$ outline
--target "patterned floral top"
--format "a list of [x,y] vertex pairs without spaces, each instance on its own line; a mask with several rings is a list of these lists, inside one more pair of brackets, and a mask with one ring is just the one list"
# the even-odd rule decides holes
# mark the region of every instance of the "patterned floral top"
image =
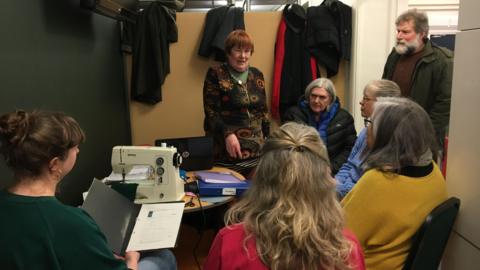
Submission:
[[203,93],[205,117],[204,128],[207,134],[214,138],[214,143],[215,161],[239,162],[242,160],[236,160],[229,157],[225,147],[225,137],[233,133],[236,135],[239,141],[244,158],[255,158],[259,156],[261,147],[265,137],[269,135],[269,122],[267,114],[268,110],[266,102],[265,83],[263,75],[259,70],[253,67],[249,67],[248,75],[246,83],[235,80],[231,75],[229,71],[228,65],[225,63],[218,66],[212,67],[208,70],[204,83]]

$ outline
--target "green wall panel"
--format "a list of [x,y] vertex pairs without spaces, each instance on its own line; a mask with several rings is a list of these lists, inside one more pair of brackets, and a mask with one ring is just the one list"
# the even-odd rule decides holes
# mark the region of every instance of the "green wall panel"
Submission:
[[[111,171],[110,160],[112,146],[131,143],[129,115],[126,97],[123,62],[120,47],[119,24],[114,20],[80,8],[78,0],[18,0],[16,1],[0,1],[0,114],[18,109],[37,109],[60,110],[76,118],[87,134],[87,142],[80,146],[81,151],[75,168],[62,182],[59,188],[58,198],[68,204],[77,205],[81,203],[81,192],[87,189],[93,177],[104,177]],[[11,177],[2,160],[0,167],[0,188],[9,185]]]

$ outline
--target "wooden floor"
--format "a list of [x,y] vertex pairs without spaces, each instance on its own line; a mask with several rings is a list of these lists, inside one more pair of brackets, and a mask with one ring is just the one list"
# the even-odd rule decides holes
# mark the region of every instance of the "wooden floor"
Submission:
[[175,255],[177,260],[178,270],[200,270],[197,265],[195,261],[194,254],[194,247],[196,243],[201,239],[195,253],[197,257],[201,267],[202,267],[205,260],[208,254],[209,249],[214,237],[214,232],[211,230],[204,231],[200,239],[200,236],[197,230],[187,225],[181,225],[178,243],[177,247],[173,249]]

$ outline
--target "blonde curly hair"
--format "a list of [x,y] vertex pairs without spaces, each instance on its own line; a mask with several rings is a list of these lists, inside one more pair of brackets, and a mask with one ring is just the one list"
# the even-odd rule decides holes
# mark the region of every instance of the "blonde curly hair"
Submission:
[[243,243],[246,251],[246,242],[251,238],[255,239],[257,254],[264,264],[273,270],[288,269],[351,269],[347,262],[352,248],[350,243],[344,236],[342,232],[344,226],[343,213],[340,205],[337,200],[335,190],[335,181],[330,175],[329,161],[326,148],[315,129],[305,125],[290,122],[283,125],[268,138],[262,149],[263,153],[251,186],[242,199],[233,206],[227,213],[225,219],[227,225],[243,223],[247,236]]

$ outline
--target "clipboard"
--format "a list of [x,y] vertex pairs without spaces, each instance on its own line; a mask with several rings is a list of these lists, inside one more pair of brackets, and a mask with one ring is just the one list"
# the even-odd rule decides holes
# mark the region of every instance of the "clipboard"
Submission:
[[171,248],[175,246],[177,239],[184,207],[184,201],[177,202],[150,204],[135,204],[119,193],[107,186],[99,180],[94,179],[83,204],[81,208],[87,212],[92,217],[106,237],[107,241],[113,252],[119,255],[124,255],[126,251],[136,251],[157,249],[164,248]]
[[200,180],[206,183],[215,184],[241,184],[245,180],[241,180],[234,175],[228,172],[222,172],[202,171],[198,171],[200,172],[195,172],[196,177]]

